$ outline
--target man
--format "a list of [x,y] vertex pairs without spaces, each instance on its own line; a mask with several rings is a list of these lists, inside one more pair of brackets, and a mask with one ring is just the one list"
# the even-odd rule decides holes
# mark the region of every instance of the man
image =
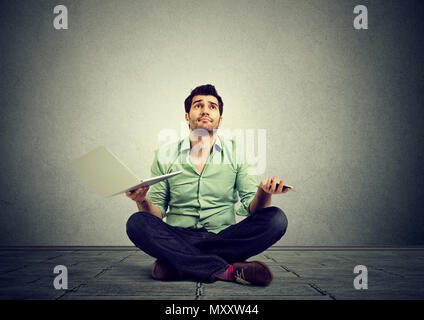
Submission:
[[[152,274],[153,278],[161,280],[176,280],[188,276],[207,282],[213,282],[217,279],[255,285],[268,285],[272,280],[273,276],[271,271],[265,263],[258,261],[244,262],[248,258],[263,252],[283,236],[287,227],[287,219],[282,210],[271,205],[271,195],[286,193],[291,188],[283,188],[283,181],[274,176],[264,180],[258,186],[246,163],[238,161],[235,156],[237,146],[233,139],[225,139],[216,133],[222,121],[223,102],[213,85],[204,85],[194,89],[185,101],[185,119],[189,125],[190,135],[185,139],[155,151],[155,158],[151,168],[152,177],[180,170],[184,172],[154,185],[140,188],[131,193],[127,191],[127,196],[136,202],[139,212],[132,214],[127,223],[127,233],[131,241],[140,249],[157,259],[153,265]],[[235,213],[247,217],[238,224],[235,220]],[[234,205],[238,201],[237,192],[240,197],[241,207],[236,211]],[[161,220],[166,217],[166,222]]]

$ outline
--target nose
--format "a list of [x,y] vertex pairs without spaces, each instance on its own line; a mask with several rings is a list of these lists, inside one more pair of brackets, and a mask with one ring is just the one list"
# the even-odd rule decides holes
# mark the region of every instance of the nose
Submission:
[[206,111],[208,110],[203,107],[202,112],[201,110],[201,115],[204,116],[209,116],[209,113]]

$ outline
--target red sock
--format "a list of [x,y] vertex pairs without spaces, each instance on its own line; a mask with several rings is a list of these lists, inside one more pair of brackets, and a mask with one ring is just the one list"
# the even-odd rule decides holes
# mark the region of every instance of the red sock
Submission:
[[228,268],[222,273],[218,275],[216,275],[216,279],[217,278],[221,280],[228,281],[232,281],[233,265],[230,264]]

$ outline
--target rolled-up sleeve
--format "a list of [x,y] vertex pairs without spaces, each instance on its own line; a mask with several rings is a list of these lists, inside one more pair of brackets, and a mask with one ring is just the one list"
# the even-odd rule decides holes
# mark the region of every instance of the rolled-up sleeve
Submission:
[[[162,180],[162,181],[154,184],[150,186],[148,193],[148,197],[151,203],[157,206],[160,210],[163,218],[165,218],[169,200],[169,185],[167,180]],[[151,177],[159,176],[164,175],[166,171],[158,160],[158,150],[155,150],[155,155],[154,160],[151,167]]]
[[236,186],[240,199],[241,204],[240,208],[235,213],[240,216],[249,216],[249,206],[256,194],[258,186],[257,179],[256,175],[249,174],[249,169],[248,171],[249,165],[246,163],[242,163],[237,167]]

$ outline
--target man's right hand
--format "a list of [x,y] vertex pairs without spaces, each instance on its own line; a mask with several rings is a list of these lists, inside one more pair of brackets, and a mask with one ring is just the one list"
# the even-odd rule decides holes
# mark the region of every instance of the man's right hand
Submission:
[[126,192],[127,197],[128,197],[134,201],[137,202],[142,202],[146,200],[147,200],[147,193],[149,189],[149,186],[143,186],[145,187],[141,187],[132,191],[130,191]]

